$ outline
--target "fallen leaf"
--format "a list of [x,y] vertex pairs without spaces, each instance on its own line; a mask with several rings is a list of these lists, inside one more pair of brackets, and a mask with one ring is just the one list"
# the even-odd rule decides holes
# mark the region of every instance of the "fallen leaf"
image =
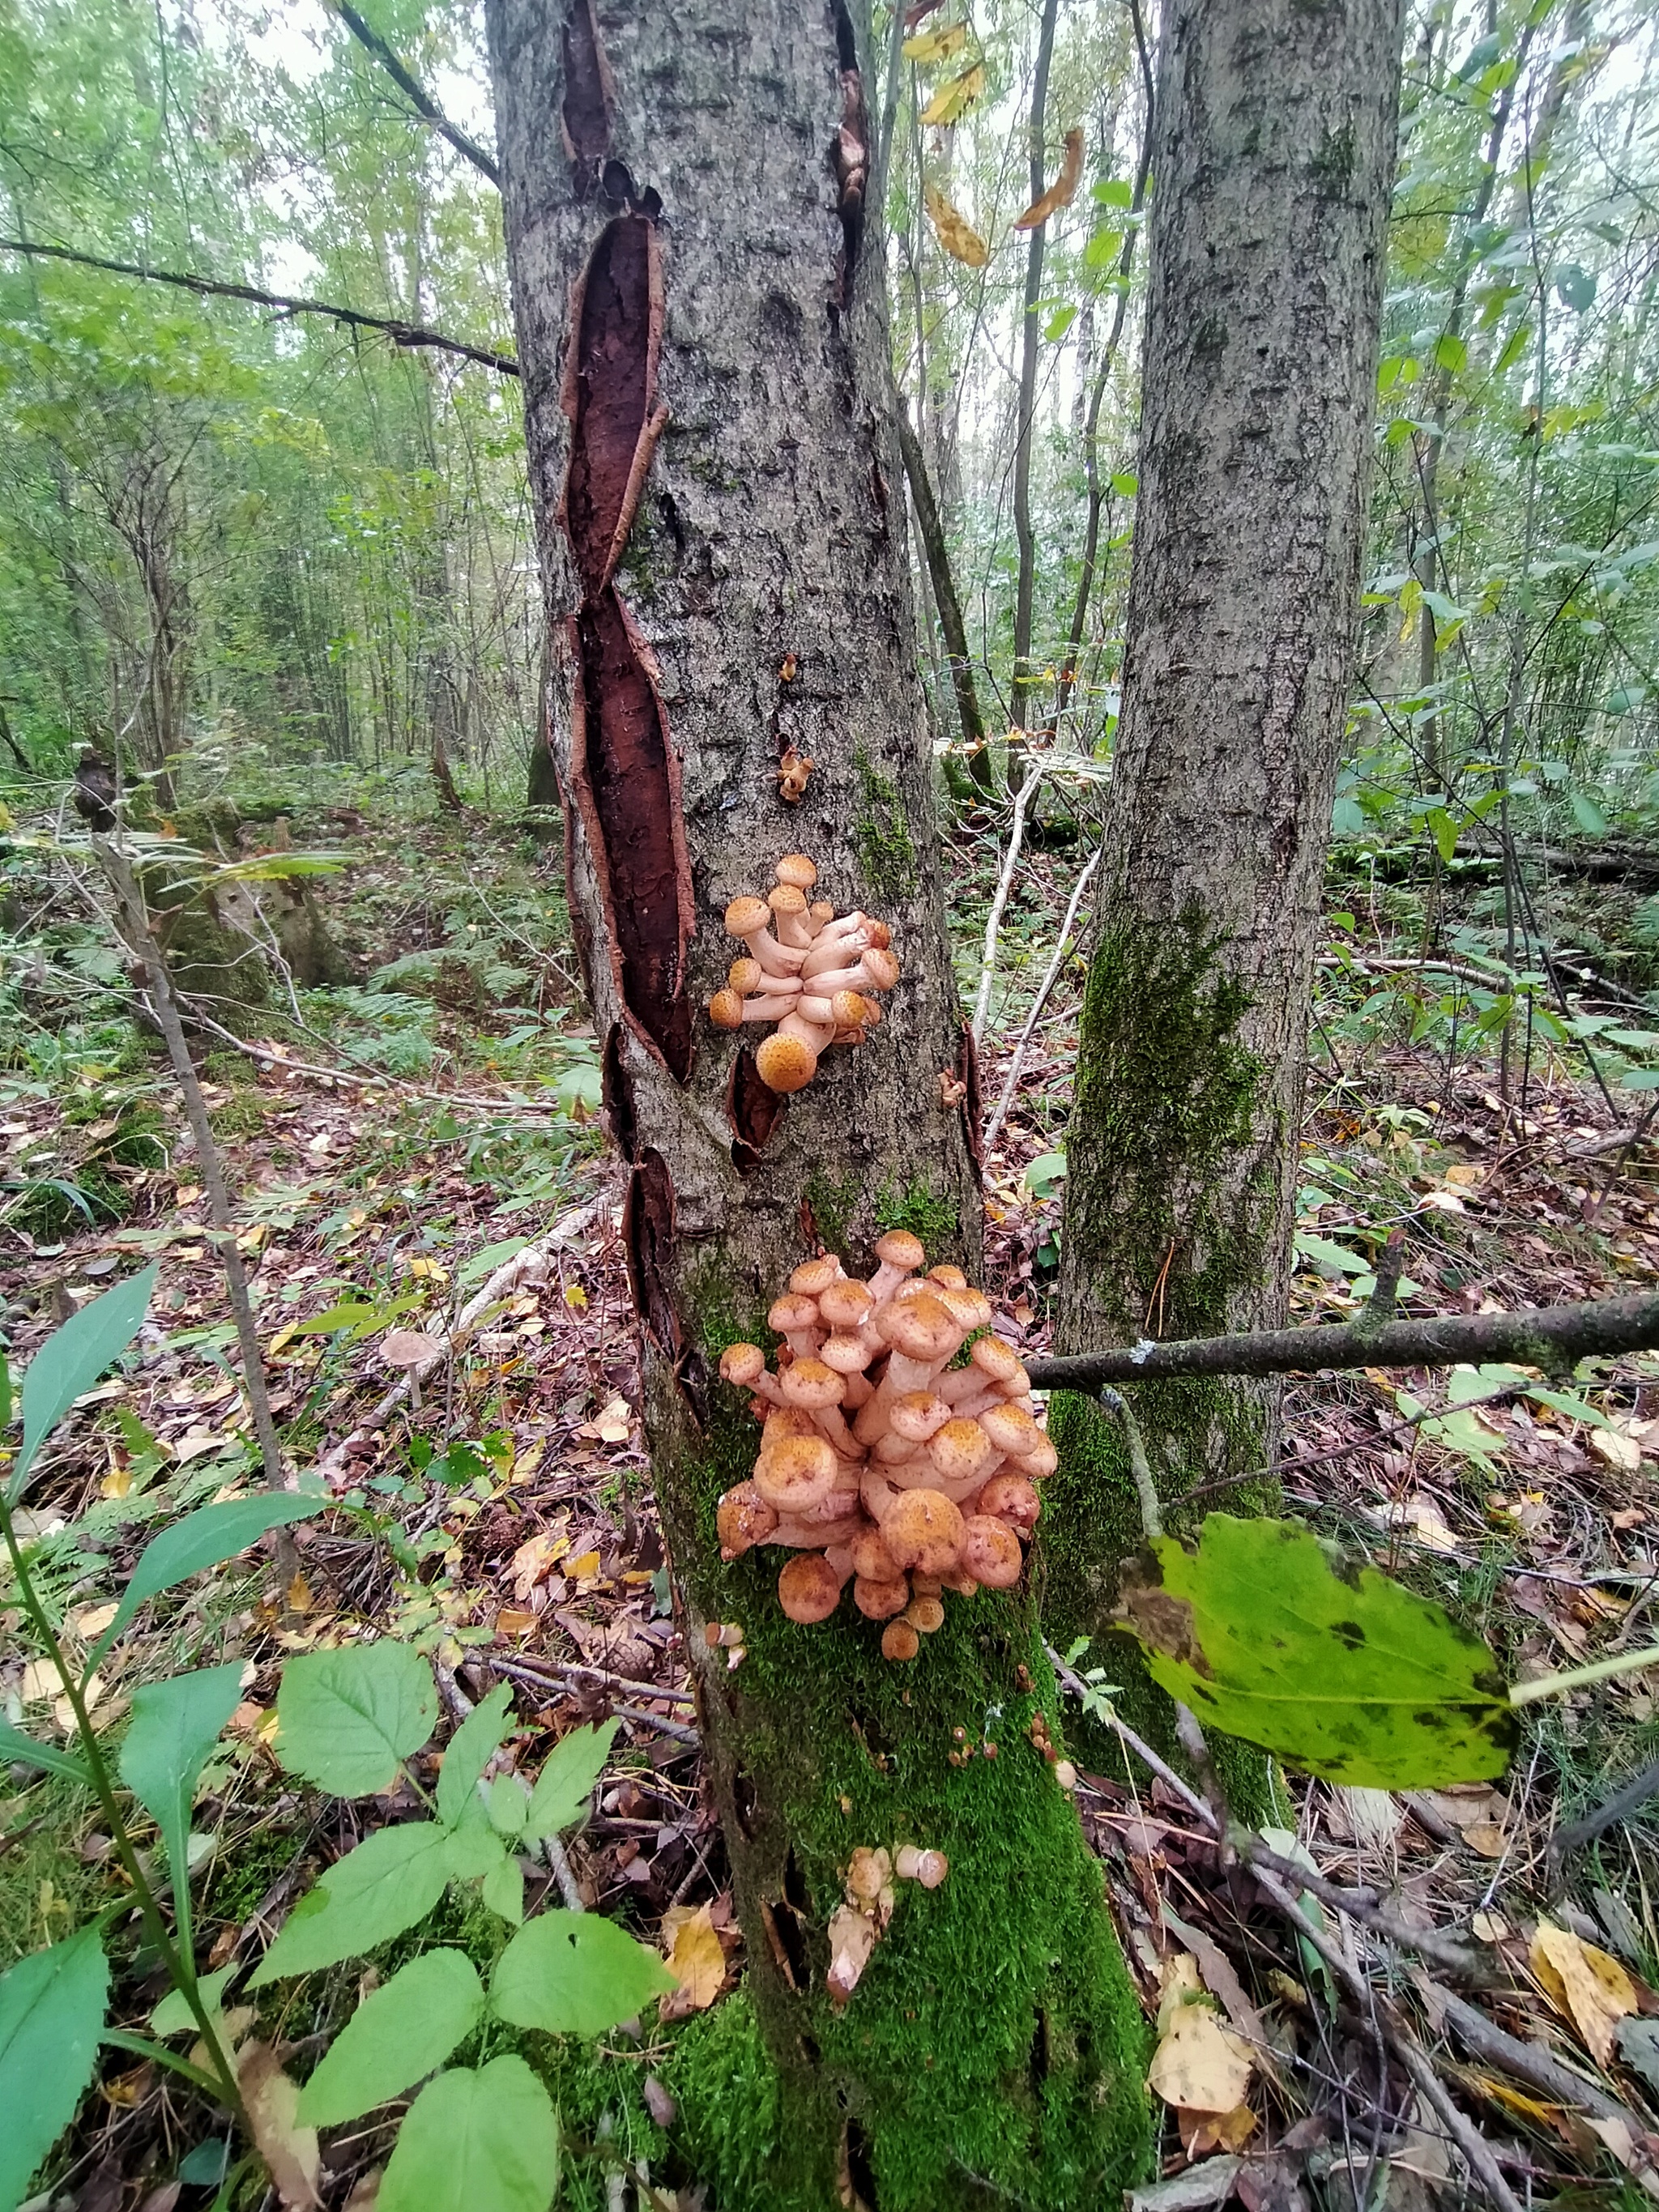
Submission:
[[1638,1473],[1642,1462],[1641,1448],[1634,1439],[1617,1430],[1597,1427],[1590,1431],[1588,1440],[1589,1450],[1615,1471],[1628,1474]]
[[1012,227],[1016,231],[1025,232],[1036,228],[1060,209],[1070,204],[1075,197],[1082,173],[1085,136],[1081,129],[1073,129],[1066,135],[1061,170],[1054,183],[1038,199],[1015,220]]
[[1477,1939],[1484,1942],[1497,1943],[1509,1936],[1511,1931],[1510,1924],[1502,1914],[1488,1911],[1478,1911],[1472,1917],[1471,1929]]
[[1468,1188],[1479,1186],[1484,1179],[1485,1170],[1475,1163],[1455,1163],[1445,1170],[1445,1181],[1449,1184]]
[[1249,2045],[1224,2026],[1202,1994],[1197,1962],[1189,1954],[1177,1954],[1165,1965],[1158,2010],[1159,2040],[1148,2075],[1148,2083],[1166,2105],[1211,2116],[1231,2115],[1243,2104],[1254,2068]]
[[983,64],[976,64],[945,84],[934,94],[919,118],[921,127],[947,127],[957,122],[964,112],[981,98],[986,88],[987,73]]
[[592,1549],[575,1559],[566,1563],[565,1572],[569,1578],[578,1581],[597,1575],[599,1570],[601,1556],[598,1549]]
[[680,1986],[664,2001],[659,2010],[663,2018],[678,2018],[710,2008],[719,1995],[726,1975],[726,1960],[719,1936],[714,1927],[707,1903],[675,1926],[666,1955],[667,1968]]
[[554,1565],[569,1551],[568,1535],[543,1531],[524,1541],[514,1553],[510,1565],[516,1597],[523,1603],[538,1583],[544,1580]]
[[571,1310],[579,1313],[586,1310],[589,1303],[587,1294],[581,1285],[573,1282],[565,1287],[562,1293],[563,1301]]
[[943,251],[969,267],[985,267],[990,258],[988,245],[937,187],[930,184],[924,188],[927,210]]
[[284,2073],[270,2047],[255,2039],[245,2047],[238,2060],[238,2079],[253,2140],[270,2172],[282,2204],[290,2209],[318,2207],[320,2161],[317,2131],[297,2124],[295,2117],[300,2093],[298,2085]]
[[575,1431],[577,1436],[610,1443],[624,1443],[631,1431],[631,1416],[626,1401],[619,1396],[613,1396],[593,1419],[580,1425]]
[[1589,2118],[1587,2124],[1619,2163],[1630,2172],[1650,2196],[1659,2197],[1659,2174],[1645,2143],[1636,2137],[1628,2122],[1621,2117],[1601,2118]]
[[493,1623],[497,1638],[522,1636],[532,1631],[537,1624],[538,1616],[534,1611],[515,1607],[502,1607],[497,1611]]
[[1247,2105],[1241,2104],[1231,2112],[1220,2113],[1182,2111],[1177,2113],[1177,2126],[1181,2139],[1189,2158],[1197,2158],[1218,2148],[1231,2153],[1238,2151],[1259,2126],[1258,2118]]
[[1493,1860],[1501,1858],[1508,1847],[1509,1838],[1505,1831],[1494,1822],[1480,1821],[1472,1824],[1462,1831],[1463,1842],[1483,1857]]
[[1541,1918],[1531,1947],[1530,1964],[1550,2001],[1576,2026],[1591,2055],[1603,2068],[1611,2063],[1618,2022],[1640,2008],[1637,1990],[1626,1970],[1611,1954]]

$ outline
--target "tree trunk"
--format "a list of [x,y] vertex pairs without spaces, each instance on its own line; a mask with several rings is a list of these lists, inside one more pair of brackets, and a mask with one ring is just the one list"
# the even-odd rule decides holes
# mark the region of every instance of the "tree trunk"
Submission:
[[[1072,1118],[1057,1347],[1063,1352],[1277,1325],[1284,1313],[1319,896],[1358,614],[1401,39],[1400,0],[1176,0],[1166,16],[1158,64],[1142,434],[1123,697]],[[1062,1464],[1047,1498],[1048,1624],[1054,1641],[1099,1625],[1115,1595],[1116,1564],[1142,1540],[1119,1428],[1085,1398],[1064,1397],[1053,1413]],[[1269,1465],[1278,1455],[1273,1386],[1216,1380],[1149,1384],[1133,1395],[1162,1494]],[[1114,1680],[1127,1681],[1132,1662],[1113,1651]],[[1170,1530],[1194,1525],[1176,1504]]]
[[[1018,553],[1013,660],[1010,683],[1012,726],[1008,739],[1007,781],[1011,794],[1018,791],[1025,775],[1024,733],[1029,725],[1030,693],[1036,683],[1031,655],[1036,569],[1036,544],[1030,512],[1030,464],[1035,430],[1036,389],[1040,337],[1039,313],[1047,223],[1039,222],[1030,231],[1027,248],[1013,476],[1013,505]],[[1029,181],[1032,204],[1041,200],[1046,185],[1045,131],[1048,86],[1059,0],[1042,0],[1029,122]]]
[[[608,1122],[630,1170],[624,1229],[641,1333],[654,1479],[748,1950],[744,1991],[681,2033],[672,2082],[721,2211],[857,2203],[919,2212],[1013,2199],[1053,2206],[1100,2203],[1141,2169],[1146,2148],[1138,2020],[1075,1814],[1026,1732],[1054,1698],[1030,1596],[1022,1591],[961,1602],[908,1668],[882,1661],[878,1628],[851,1612],[803,1630],[778,1610],[775,1551],[720,1564],[713,1504],[753,1464],[757,1426],[714,1370],[726,1343],[757,1340],[790,1269],[821,1244],[861,1265],[878,1227],[902,1222],[937,1255],[977,1261],[980,1211],[971,1130],[939,1083],[965,1061],[946,941],[910,614],[899,457],[891,432],[880,254],[863,236],[861,49],[844,9],[775,0],[590,1],[490,0],[489,21],[529,450],[552,642],[551,746],[564,798],[571,910],[602,1043]],[[814,1082],[786,1103],[758,1081],[750,1032],[723,1036],[702,1010],[736,951],[720,917],[793,850],[816,860],[821,895],[888,921],[904,972],[868,1045],[827,1051]],[[941,1888],[908,1893],[843,2011],[829,2001],[827,1931],[854,1848],[908,1840],[944,1850],[951,1869]],[[735,1673],[703,1641],[712,1621],[741,1623],[748,1656]],[[957,1728],[999,1739],[1001,1756],[951,1761]],[[814,765],[797,805],[779,791],[787,747]]]

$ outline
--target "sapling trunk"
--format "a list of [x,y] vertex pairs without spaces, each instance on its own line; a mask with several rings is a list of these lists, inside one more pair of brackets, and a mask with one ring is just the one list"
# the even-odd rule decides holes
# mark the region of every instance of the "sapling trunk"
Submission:
[[[117,902],[118,931],[143,965],[152,1007],[181,1091],[208,1199],[215,1245],[222,1267],[240,1350],[243,1376],[266,1486],[274,1491],[288,1487],[280,1442],[271,1409],[258,1329],[222,1165],[164,958],[149,925],[148,910],[137,875],[124,855],[105,838],[93,838],[94,850]],[[281,1529],[274,1534],[274,1554],[285,1587],[298,1570],[298,1553],[291,1535]]]

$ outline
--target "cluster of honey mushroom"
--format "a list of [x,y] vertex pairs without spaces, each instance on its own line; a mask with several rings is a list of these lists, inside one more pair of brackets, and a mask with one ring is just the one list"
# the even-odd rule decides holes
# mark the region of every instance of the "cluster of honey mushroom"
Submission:
[[[765,1425],[752,1476],[719,1499],[718,1522],[723,1559],[733,1559],[758,1545],[788,1548],[777,1589],[784,1613],[803,1624],[828,1619],[850,1579],[854,1606],[868,1619],[887,1622],[881,1649],[890,1660],[914,1659],[922,1635],[943,1625],[943,1594],[1013,1585],[1040,1509],[1036,1484],[1056,1466],[1054,1449],[1036,1420],[1026,1370],[1009,1346],[988,1333],[991,1304],[954,1267],[938,1266],[923,1278],[924,1248],[912,1234],[895,1230],[877,1242],[878,1270],[867,1281],[848,1277],[833,1255],[798,1267],[768,1319],[783,1340],[774,1373],[759,1346],[736,1343],[722,1355],[721,1376],[752,1395],[752,1409]],[[971,1338],[967,1362],[951,1364]]]
[[820,1055],[832,1044],[859,1045],[882,1012],[872,994],[891,990],[901,973],[886,926],[858,911],[837,917],[829,901],[808,902],[818,872],[811,858],[791,854],[776,863],[776,884],[765,897],[739,896],[725,910],[726,930],[748,945],[748,955],[732,963],[727,985],[712,996],[708,1010],[715,1026],[727,1030],[763,1020],[777,1024],[757,1049],[756,1064],[762,1080],[780,1094],[796,1091],[812,1080]]

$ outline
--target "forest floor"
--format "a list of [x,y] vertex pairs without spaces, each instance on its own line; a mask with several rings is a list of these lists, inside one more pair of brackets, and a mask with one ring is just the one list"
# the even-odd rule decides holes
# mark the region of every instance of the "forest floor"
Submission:
[[[243,1699],[197,1804],[198,1943],[214,1966],[255,1958],[298,1890],[355,1838],[350,1808],[293,1790],[270,1753],[276,1674],[289,1654],[386,1630],[436,1656],[460,1700],[511,1682],[525,1767],[577,1720],[623,1717],[594,1814],[568,1849],[581,1900],[664,1947],[696,1915],[719,1936],[727,1969],[689,1991],[682,2013],[720,2003],[742,1972],[718,1826],[704,1787],[650,1490],[614,1169],[599,1139],[592,1048],[579,1033],[552,864],[506,826],[413,822],[377,833],[350,812],[294,828],[349,855],[324,901],[367,979],[272,1016],[274,1058],[212,1052],[207,1096],[241,1220],[277,1417],[292,1464],[325,1469],[339,1509],[297,1532],[301,1572],[283,1592],[256,1567],[220,1571],[103,1671],[100,1717],[117,1723],[134,1686],[214,1632],[222,1656],[246,1662]],[[1296,1840],[1330,1880],[1374,1885],[1407,1923],[1469,1936],[1483,1965],[1473,2000],[1486,2018],[1601,2089],[1626,2117],[1525,2080],[1458,2030],[1436,1967],[1401,1965],[1394,1993],[1522,2200],[1651,2190],[1659,2100],[1659,1798],[1556,1867],[1550,1839],[1659,1756],[1659,1680],[1640,1674],[1529,1709],[1523,1749],[1506,1782],[1403,1798],[1292,1781]],[[110,1010],[116,984],[68,911],[44,939],[81,994],[28,1016],[0,1087],[9,1194],[0,1266],[13,1362],[136,1259],[161,1262],[138,1359],[82,1402],[43,1462],[24,1523],[52,1598],[81,1638],[155,1522],[258,1475],[198,1168],[164,1066]],[[1389,1230],[1407,1232],[1405,1311],[1491,1310],[1596,1296],[1659,1280],[1659,1150],[1613,1137],[1637,1109],[1536,1039],[1503,1071],[1492,1046],[1423,1018],[1442,985],[1354,964],[1413,949],[1389,902],[1333,923],[1304,1141],[1294,1317],[1310,1323],[1357,1312]],[[1514,1395],[1468,1409],[1490,1379],[1374,1372],[1293,1382],[1284,1403],[1287,1507],[1452,1607],[1523,1677],[1650,1641],[1659,1584],[1659,1357],[1592,1362],[1561,1407]],[[1458,2153],[1311,1950],[1287,1934],[1169,1791],[1126,1759],[1078,1792],[1152,2028],[1172,1956],[1187,1956],[1252,2054],[1248,2134],[1169,2111],[1157,2205],[1390,2204],[1462,2192]],[[988,1292],[1023,1353],[1047,1346],[1063,1184],[1060,1152],[1079,994],[1075,957],[1027,1059],[1015,1106],[986,1165]],[[676,2130],[673,2025],[566,2051],[557,2087],[571,2154],[562,2202],[610,2206],[623,2160],[641,2205],[700,2203]],[[207,2124],[192,2092],[115,2052],[49,2192],[80,2212],[191,2212],[213,2195],[176,2177]],[[70,1784],[0,1770],[0,1964],[68,1931],[117,1893],[96,1806]],[[1011,913],[981,1087],[994,1100],[1030,984],[1053,945],[1074,864],[1033,855]],[[377,1350],[386,1325],[442,1327],[530,1244],[540,1259],[497,1296],[464,1356],[410,1406]],[[0,1709],[37,1730],[64,1724],[14,1610],[0,1614]],[[301,2046],[344,2017],[360,1985],[338,1973],[296,2014],[266,1992],[258,2032]],[[331,2206],[382,2156],[385,2130],[363,2124],[324,2144]],[[964,840],[962,969],[972,979],[995,854]],[[118,1992],[135,2027],[161,1989],[140,1960]],[[1326,1923],[1358,1963],[1362,1936],[1334,1912]]]

